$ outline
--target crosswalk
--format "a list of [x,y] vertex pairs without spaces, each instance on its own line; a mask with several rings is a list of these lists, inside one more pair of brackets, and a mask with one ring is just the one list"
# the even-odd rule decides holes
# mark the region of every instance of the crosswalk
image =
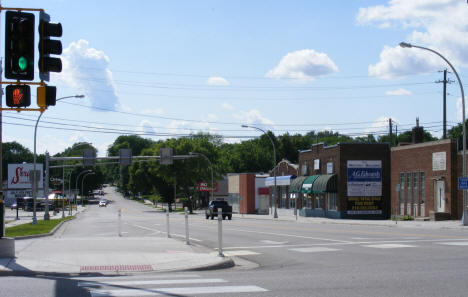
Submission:
[[220,278],[202,278],[196,274],[168,274],[166,275],[152,275],[130,276],[108,277],[80,277],[77,286],[89,291],[91,297],[114,297],[137,296],[196,296],[204,296],[207,294],[233,294],[237,295],[243,293],[256,293],[267,292],[267,289],[254,285],[249,284],[245,285],[230,285],[228,280]]

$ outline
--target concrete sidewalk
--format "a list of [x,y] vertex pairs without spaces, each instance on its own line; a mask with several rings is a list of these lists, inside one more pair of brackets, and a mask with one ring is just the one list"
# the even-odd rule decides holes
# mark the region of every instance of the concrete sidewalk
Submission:
[[[66,275],[75,274],[116,275],[144,272],[180,271],[217,269],[231,267],[235,265],[232,259],[227,257],[219,257],[217,252],[194,245],[187,245],[184,241],[172,238],[162,237],[109,237],[69,238],[60,237],[61,229],[70,224],[77,223],[73,221],[64,222],[56,235],[29,239],[15,240],[15,258],[6,258],[0,259],[0,275],[35,274],[39,273],[50,274],[62,274]],[[7,226],[31,222],[31,219],[24,219],[17,221],[11,221]],[[41,217],[38,212],[37,219],[43,218],[43,212]],[[61,212],[56,216],[61,218]]]
[[262,220],[269,220],[292,221],[301,223],[320,224],[334,224],[357,225],[384,226],[398,228],[412,228],[435,229],[451,229],[468,230],[468,226],[463,226],[460,220],[436,221],[420,221],[416,220],[410,221],[376,220],[363,220],[341,219],[332,219],[320,217],[310,217],[294,216],[294,209],[277,209],[278,218],[274,219],[272,214],[268,215],[244,214],[233,214],[233,219],[238,218]]

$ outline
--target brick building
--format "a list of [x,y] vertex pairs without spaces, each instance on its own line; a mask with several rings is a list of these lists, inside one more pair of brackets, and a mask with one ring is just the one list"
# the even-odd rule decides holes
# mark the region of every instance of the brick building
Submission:
[[392,215],[409,215],[415,217],[431,217],[434,219],[457,219],[461,218],[462,212],[462,193],[457,188],[457,177],[461,175],[462,156],[458,153],[456,140],[443,140],[400,146],[391,148],[391,161],[392,171],[391,175],[392,183]]
[[[287,160],[283,158],[269,173],[270,177],[266,178],[265,185],[270,188],[270,194],[274,194],[274,175],[276,171],[277,196],[278,194],[277,207],[280,208],[284,208],[286,209],[295,208],[295,202],[296,204],[295,196],[290,194],[290,188],[291,184],[298,174],[298,165],[294,164]],[[270,205],[274,204],[274,202],[270,202]],[[272,195],[270,195],[271,200]]]
[[[331,146],[321,143],[315,145],[309,150],[299,151],[299,176],[291,187],[295,189],[300,188],[300,193],[302,197],[302,207],[299,214],[303,216],[320,216],[334,218],[369,219],[387,219],[390,214],[390,148],[388,144],[375,143],[371,144],[365,143],[341,143]],[[302,186],[296,183],[302,181]]]

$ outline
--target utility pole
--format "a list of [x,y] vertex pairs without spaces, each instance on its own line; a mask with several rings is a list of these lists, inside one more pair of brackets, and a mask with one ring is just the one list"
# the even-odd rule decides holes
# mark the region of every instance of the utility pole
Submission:
[[[446,87],[447,83],[451,83],[455,81],[449,80],[447,80],[447,74],[448,72],[446,68],[443,72],[444,74],[443,79],[443,80],[436,81],[436,83],[443,83],[443,134],[442,138],[444,139],[448,138],[446,136],[447,125],[446,127],[446,96],[447,92],[446,91]],[[443,71],[440,71],[438,72],[442,72]]]
[[392,120],[393,119],[389,118],[389,133],[390,143],[390,147],[394,146],[393,145],[393,141],[392,126]]

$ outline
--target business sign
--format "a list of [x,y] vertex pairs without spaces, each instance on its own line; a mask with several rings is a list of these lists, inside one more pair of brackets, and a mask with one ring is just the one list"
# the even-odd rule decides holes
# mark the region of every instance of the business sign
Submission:
[[[199,184],[198,182],[198,191],[201,192],[210,192],[212,191],[211,186],[210,188],[211,183],[200,182]],[[214,192],[217,192],[218,190],[218,183],[216,182],[214,182]]]
[[468,177],[459,177],[458,180],[458,189],[463,190],[468,190]]
[[432,170],[435,171],[445,171],[446,169],[446,152],[436,152],[432,154]]
[[347,196],[352,197],[354,196],[359,197],[367,197],[382,196],[382,162],[379,160],[352,160],[347,162]]
[[[8,186],[7,184],[8,189],[32,189],[32,184],[29,178],[30,170],[32,173],[34,165],[30,163],[24,163],[22,164],[8,164]],[[43,164],[36,164],[36,170],[39,170],[40,175],[37,181],[38,183],[38,188],[43,188]]]

